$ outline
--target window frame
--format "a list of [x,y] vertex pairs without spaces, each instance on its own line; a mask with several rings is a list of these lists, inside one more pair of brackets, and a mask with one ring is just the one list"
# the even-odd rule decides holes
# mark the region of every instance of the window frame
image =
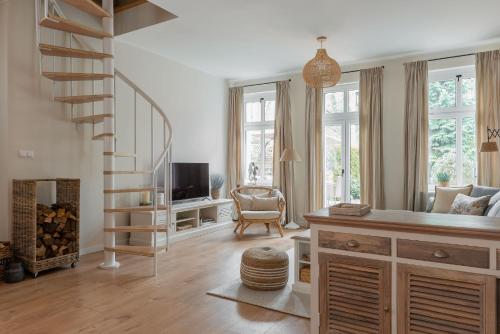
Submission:
[[[243,185],[254,185],[254,184],[248,182],[247,178],[248,166],[249,162],[247,158],[246,150],[247,134],[248,131],[261,131],[260,140],[262,149],[265,145],[265,130],[274,130],[275,120],[265,121],[265,101],[276,101],[276,91],[267,91],[247,93],[244,94],[244,102],[242,122],[243,122],[243,139],[241,145],[243,154],[242,158],[243,162],[242,167]],[[261,102],[261,121],[255,122],[247,122],[246,107],[247,103],[254,103],[257,102]],[[273,181],[271,176],[271,182],[260,182],[265,179],[265,150],[263,149],[261,151],[260,161],[263,167],[259,172],[259,181],[255,185],[272,186]],[[274,147],[273,152],[274,154]]]
[[[460,67],[428,71],[428,80],[429,88],[432,81],[444,81],[455,80],[455,107],[445,108],[435,108],[431,109],[429,101],[429,126],[432,119],[454,119],[456,128],[455,140],[456,160],[455,165],[456,181],[457,185],[463,185],[463,166],[464,162],[463,155],[463,137],[462,133],[463,127],[463,119],[471,117],[475,119],[477,102],[469,106],[465,106],[461,103],[463,102],[461,80],[465,79],[476,78],[475,69],[473,65]],[[431,144],[430,131],[429,129],[428,148],[429,152],[428,173],[428,187],[429,191],[434,191],[437,181],[431,179]],[[475,184],[477,180],[477,160],[476,158],[475,167],[473,172]]]
[[[350,154],[352,146],[351,139],[351,128],[353,124],[359,126],[359,102],[358,105],[358,111],[353,112],[349,111],[349,91],[354,90],[359,90],[359,82],[352,82],[350,83],[340,84],[323,90],[323,125],[322,137],[323,149],[323,197],[324,205],[329,207],[327,200],[326,171],[327,173],[325,155],[326,141],[325,128],[328,126],[341,126],[341,137],[343,145],[341,149],[341,157],[343,173],[342,182],[342,187],[343,191],[341,197],[341,202],[351,202],[351,158]],[[330,93],[335,93],[338,92],[344,92],[344,111],[340,112],[326,113],[326,95]],[[359,100],[359,92],[358,97]]]

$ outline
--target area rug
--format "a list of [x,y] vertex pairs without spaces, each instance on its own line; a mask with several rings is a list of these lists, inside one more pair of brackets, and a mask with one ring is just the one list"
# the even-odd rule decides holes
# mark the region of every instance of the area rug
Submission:
[[299,293],[292,291],[292,285],[294,276],[293,269],[293,249],[290,256],[289,250],[290,270],[289,281],[285,288],[277,291],[260,291],[252,290],[242,285],[239,278],[229,283],[208,291],[207,294],[235,301],[249,304],[284,313],[306,318],[310,318],[310,299],[308,294]]

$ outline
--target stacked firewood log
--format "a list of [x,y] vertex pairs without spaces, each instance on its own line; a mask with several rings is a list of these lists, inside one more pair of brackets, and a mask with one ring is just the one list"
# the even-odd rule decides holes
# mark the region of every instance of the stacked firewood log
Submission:
[[48,206],[41,204],[37,204],[37,228],[36,257],[37,261],[68,254],[76,251],[76,240],[77,236],[76,232],[77,220],[74,209],[68,204],[61,203]]

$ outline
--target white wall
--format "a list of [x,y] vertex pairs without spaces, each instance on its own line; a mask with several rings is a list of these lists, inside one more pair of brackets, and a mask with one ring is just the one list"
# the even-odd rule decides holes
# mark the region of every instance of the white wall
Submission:
[[[103,184],[102,141],[91,141],[92,134],[90,125],[77,126],[70,121],[69,107],[52,101],[52,82],[40,76],[38,62],[39,57],[35,39],[34,8],[32,0],[9,0],[0,2],[0,200],[0,240],[9,240],[11,235],[11,181],[17,178],[41,178],[68,177],[81,179],[81,225],[80,246],[85,252],[102,249],[103,239]],[[227,85],[224,79],[214,77],[117,41],[115,61],[118,67],[165,110],[174,128],[173,161],[210,162],[211,171],[226,174],[227,126]],[[18,158],[18,149],[34,150],[35,160]],[[123,139],[132,134],[120,133]]]
[[[12,179],[21,178],[46,178],[65,177],[81,179],[81,227],[80,244],[83,249],[87,248],[92,249],[102,244],[103,203],[102,198],[102,155],[101,142],[92,142],[88,128],[74,125],[69,119],[68,107],[52,101],[52,82],[42,77],[39,72],[38,55],[35,36],[34,3],[29,0],[3,2],[1,5],[0,24],[6,25],[0,29],[0,36],[7,34],[7,40],[0,37],[0,52],[3,56],[1,64],[7,67],[9,71],[0,70],[2,83],[6,84],[7,100],[2,99],[2,109],[0,125],[1,135],[0,158],[2,170],[2,192],[0,196],[0,209],[2,216],[0,223],[0,239],[10,239],[12,231],[10,227]],[[20,159],[17,154],[20,149],[33,150],[35,155],[33,160]]]
[[226,174],[227,138],[227,82],[223,79],[212,76],[169,60],[161,56],[149,52],[126,43],[122,38],[117,38],[115,45],[115,66],[144,91],[164,109],[173,127],[173,153],[172,162],[210,162],[210,173],[219,173]]
[[7,55],[8,51],[7,34],[8,14],[7,9],[8,3],[0,1],[0,240],[7,240],[9,235],[8,228],[8,205],[7,201],[8,195],[8,168],[7,159],[4,159],[7,153],[8,106],[8,102],[7,98],[8,94],[7,90],[8,70]]
[[[383,136],[385,187],[386,205],[387,209],[403,209],[403,185],[404,171],[403,167],[404,155],[403,143],[404,139],[404,63],[419,60],[431,59],[499,48],[500,45],[485,45],[481,47],[430,54],[422,54],[410,57],[369,62],[343,67],[344,71],[356,70],[362,68],[368,68],[376,66],[384,66],[383,119]],[[303,159],[306,157],[305,138],[305,84],[301,73],[294,73],[277,77],[269,77],[256,80],[231,82],[229,86],[236,86],[291,78],[291,98],[294,145]],[[300,217],[299,221],[303,221],[306,200],[304,191],[306,184],[306,162],[295,163],[295,176],[296,216]],[[463,66],[474,64],[474,56],[430,62],[428,66],[430,70]],[[359,81],[359,73],[352,73],[342,76],[341,83]],[[333,49],[329,53],[334,54]]]

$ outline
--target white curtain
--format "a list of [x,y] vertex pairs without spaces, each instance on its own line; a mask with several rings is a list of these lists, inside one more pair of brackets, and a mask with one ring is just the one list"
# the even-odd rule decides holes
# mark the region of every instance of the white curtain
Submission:
[[306,163],[306,175],[307,179],[306,188],[306,211],[309,212],[317,210],[323,207],[323,192],[324,188],[323,179],[323,142],[322,138],[323,128],[323,122],[322,117],[323,113],[322,102],[322,89],[314,88],[306,85],[306,132],[306,152],[307,156]]
[[241,185],[241,173],[242,169],[241,164],[242,159],[241,152],[241,137],[243,122],[242,124],[243,106],[243,97],[244,95],[242,87],[229,88],[229,94],[228,109],[229,113],[228,122],[228,145],[227,168],[227,194],[230,199],[230,191],[240,185]]
[[382,97],[383,85],[383,67],[360,70],[360,99],[359,103],[360,135],[360,182],[361,202],[368,204],[375,209],[385,209],[384,190],[383,153],[382,119],[383,103]]
[[274,140],[273,161],[273,186],[279,188],[286,200],[286,222],[294,221],[294,204],[292,200],[294,173],[293,163],[285,162],[280,162],[281,155],[286,148],[293,148],[291,113],[291,106],[289,92],[289,80],[276,82],[276,92]]
[[426,206],[428,187],[428,66],[426,61],[417,61],[419,62],[408,63],[404,65],[405,69],[405,135],[404,144],[405,148],[404,163],[404,209],[412,211],[424,211]]
[[500,152],[480,153],[481,143],[487,141],[487,128],[494,129],[500,129],[500,49],[495,51],[483,52],[476,54],[476,94],[477,98],[476,105],[476,133],[478,168],[478,184],[486,186],[500,187]]

